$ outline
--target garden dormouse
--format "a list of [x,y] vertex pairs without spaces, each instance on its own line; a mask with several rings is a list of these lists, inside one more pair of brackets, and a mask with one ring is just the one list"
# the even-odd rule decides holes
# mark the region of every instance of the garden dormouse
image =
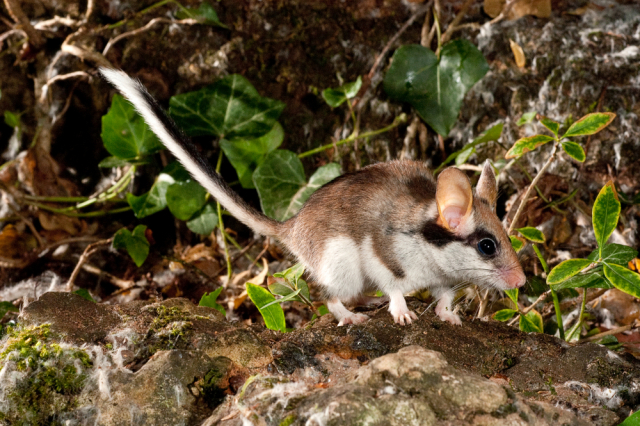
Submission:
[[369,318],[365,315],[351,312],[342,304],[357,299],[369,290],[380,290],[389,296],[389,310],[397,324],[407,324],[418,318],[406,305],[404,293],[427,287],[439,301],[435,309],[439,318],[460,325],[460,317],[451,310],[456,286],[468,283],[504,290],[523,286],[526,278],[508,237],[495,213],[497,190],[493,168],[486,162],[474,193],[466,175],[457,168],[447,168],[435,179],[423,163],[412,161],[396,161],[375,164],[337,178],[317,190],[295,216],[284,222],[274,221],[244,202],[223,180],[139,82],[120,71],[102,68],[101,72],[133,105],[161,141],[201,185],[235,217],[259,234],[275,237],[299,260],[325,293],[328,308],[341,325],[362,323]]

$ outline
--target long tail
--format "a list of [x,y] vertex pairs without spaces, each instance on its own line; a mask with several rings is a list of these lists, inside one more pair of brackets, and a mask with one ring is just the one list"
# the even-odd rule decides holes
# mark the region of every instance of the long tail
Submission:
[[279,236],[279,222],[269,218],[249,205],[234,192],[198,151],[188,137],[184,134],[139,81],[133,79],[122,71],[105,68],[100,68],[101,74],[121,92],[131,103],[161,141],[199,183],[235,217],[258,233],[267,236]]

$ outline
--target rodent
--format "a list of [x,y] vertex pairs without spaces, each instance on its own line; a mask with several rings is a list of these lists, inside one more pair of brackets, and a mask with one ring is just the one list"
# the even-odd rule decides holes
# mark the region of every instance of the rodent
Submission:
[[486,162],[474,194],[467,176],[459,169],[451,167],[441,172],[436,182],[429,168],[417,161],[394,161],[372,165],[355,172],[342,175],[316,190],[295,216],[283,222],[275,221],[250,206],[233,191],[140,83],[121,71],[102,68],[101,72],[133,105],[161,141],[199,183],[235,217],[259,234],[277,238],[305,267],[312,277],[324,290],[327,308],[341,325],[362,323],[368,319],[366,315],[349,311],[343,304],[358,298],[370,290],[380,290],[389,297],[389,310],[397,324],[409,324],[418,317],[406,305],[404,294],[414,290],[428,288],[439,301],[435,310],[440,319],[461,325],[460,317],[452,311],[455,285],[469,282],[502,290],[517,288],[525,284],[526,278],[509,238],[495,212],[497,193],[496,179],[491,165]]

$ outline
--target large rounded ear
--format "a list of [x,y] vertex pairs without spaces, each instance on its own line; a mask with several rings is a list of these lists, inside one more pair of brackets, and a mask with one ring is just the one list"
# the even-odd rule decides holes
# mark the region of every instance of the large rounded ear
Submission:
[[495,208],[495,205],[497,197],[497,186],[496,179],[493,168],[488,159],[484,166],[476,187],[476,195],[482,198],[487,201],[492,208]]
[[439,222],[446,228],[450,230],[455,230],[465,222],[471,213],[473,200],[471,185],[465,173],[454,167],[450,167],[440,173],[437,180],[436,196],[436,200],[439,213]]

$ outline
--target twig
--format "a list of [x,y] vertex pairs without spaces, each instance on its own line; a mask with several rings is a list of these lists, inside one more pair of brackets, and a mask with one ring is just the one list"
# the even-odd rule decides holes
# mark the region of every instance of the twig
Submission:
[[593,342],[599,340],[604,337],[610,335],[614,335],[640,327],[640,323],[637,319],[631,324],[615,328],[583,339],[580,339],[579,343],[583,343]]
[[486,289],[484,296],[482,296],[479,306],[478,310],[478,314],[477,317],[481,319],[484,315],[484,313],[488,304],[488,298],[490,289]]
[[470,7],[476,0],[467,0],[463,5],[461,9],[448,26],[447,29],[441,38],[442,44],[446,43],[450,38],[454,31],[456,31],[460,22],[467,12]]
[[548,296],[551,290],[547,290],[538,297],[538,299],[530,305],[520,311],[508,324],[508,325],[512,326],[518,319],[521,315],[525,315],[534,308],[534,307]]
[[83,49],[77,46],[69,44],[65,41],[61,46],[61,51],[65,53],[70,54],[79,58],[83,60],[88,60],[94,63],[103,67],[114,68],[113,64],[109,61],[101,54],[97,52]]
[[9,14],[14,21],[27,35],[29,44],[37,48],[41,47],[45,41],[39,32],[31,25],[30,21],[22,9],[18,0],[4,0],[5,5]]
[[80,80],[79,80],[74,83],[68,95],[62,110],[52,119],[51,123],[52,127],[67,111],[70,106],[71,101],[76,88],[80,82]]
[[90,255],[99,250],[102,246],[111,244],[113,238],[108,238],[110,239],[101,240],[88,245],[81,256],[69,279],[67,283],[66,290],[69,292],[73,290],[74,282],[78,275],[82,266],[87,260]]
[[493,25],[499,22],[504,19],[518,0],[507,0],[507,1],[502,10],[500,14],[495,18],[488,22],[488,25]]
[[87,3],[87,9],[85,14],[84,21],[85,23],[89,21],[90,18],[93,13],[95,5],[95,0],[88,0]]
[[555,155],[557,151],[558,142],[554,142],[553,148],[551,154],[546,162],[535,177],[525,192],[522,198],[518,208],[511,222],[507,235],[511,235],[527,203],[529,197],[532,191],[536,186],[538,182],[544,174],[551,164],[555,158]]
[[61,25],[72,28],[80,26],[80,22],[75,20],[68,17],[54,16],[54,18],[38,22],[38,23],[33,26],[38,30],[52,31],[48,28],[57,25]]
[[151,19],[145,26],[140,28],[127,32],[121,34],[109,40],[102,53],[103,56],[106,56],[108,52],[114,44],[123,39],[129,37],[145,32],[149,30],[157,23],[162,22],[174,24],[184,24],[191,25],[200,23],[197,20],[193,19],[174,20],[162,17]]
[[368,74],[369,80],[373,79],[378,67],[386,55],[393,45],[398,39],[413,23],[417,18],[428,11],[431,7],[433,0],[430,0],[416,11],[405,23],[398,31],[389,41],[385,46],[381,52],[376,58],[372,67]]
[[127,289],[131,288],[134,284],[134,282],[130,280],[124,280],[117,277],[109,273],[102,270],[97,267],[87,263],[85,263],[81,266],[83,270],[94,275],[105,278],[112,284],[122,289]]

